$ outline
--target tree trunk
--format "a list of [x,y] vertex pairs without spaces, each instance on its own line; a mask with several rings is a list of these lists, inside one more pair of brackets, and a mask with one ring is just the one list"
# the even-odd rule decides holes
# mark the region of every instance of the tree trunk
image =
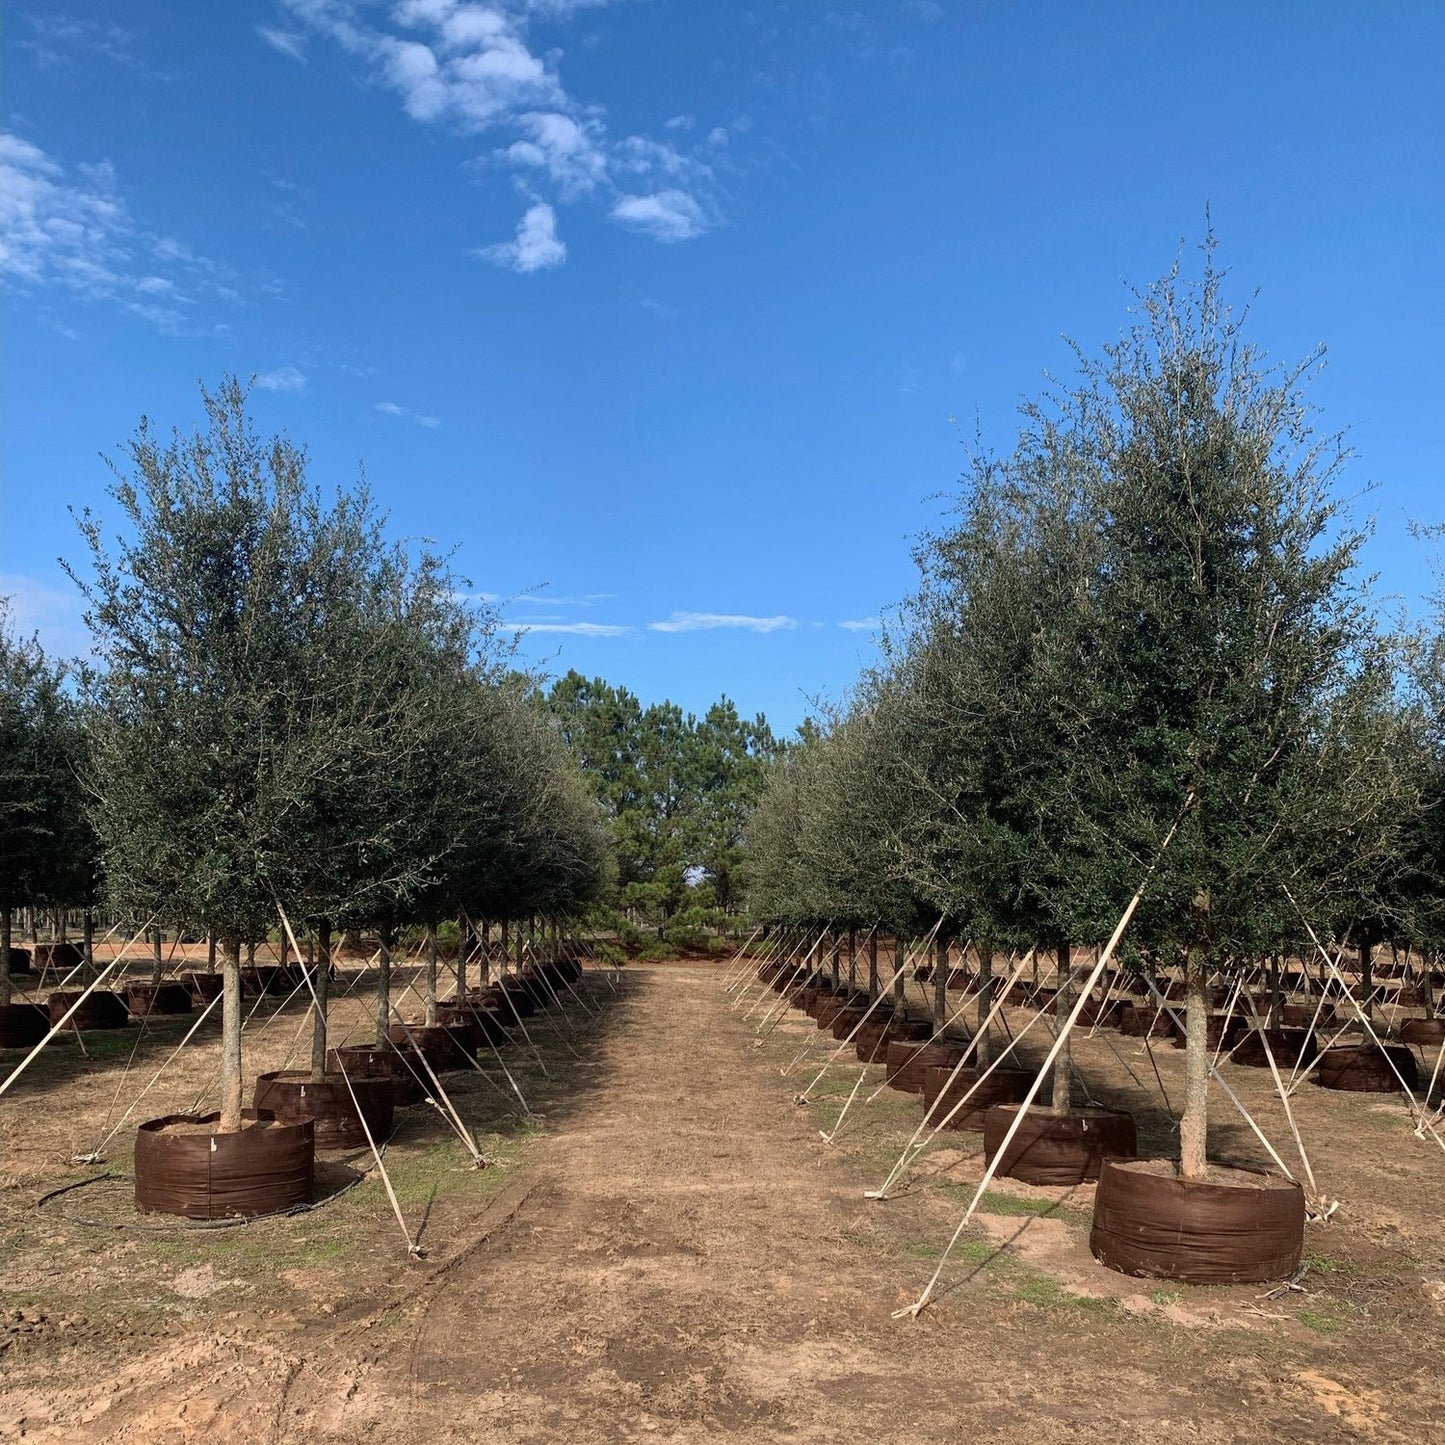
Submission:
[[827,952],[829,959],[830,972],[832,984],[836,992],[841,980],[841,975],[839,949],[839,942],[835,936],[830,943],[825,942],[824,947]]
[[0,909],[0,1007],[10,1006],[12,991],[10,969],[10,954],[12,935],[12,918],[9,906]]
[[1282,1000],[1280,956],[1274,953],[1270,960],[1270,1003],[1267,1025],[1271,1030],[1279,1027]]
[[1187,1179],[1204,1179],[1207,1167],[1207,1098],[1209,1065],[1208,1026],[1211,1006],[1208,959],[1202,946],[1190,950],[1186,964],[1186,1070],[1184,1111],[1180,1122],[1181,1176]]
[[878,944],[877,927],[870,931],[868,955],[868,987],[870,1000],[876,997],[879,991]]
[[[1066,1116],[1070,1111],[1070,1101],[1072,1081],[1072,1050],[1070,1037],[1066,1037],[1054,1061],[1052,1085],[1052,1113]],[[1064,942],[1057,947],[1057,992],[1055,1002],[1055,1017],[1060,1034],[1073,1008],[1072,968],[1070,943]]]
[[893,969],[892,983],[893,1007],[895,1014],[901,1017],[905,1010],[905,996],[906,982],[904,969],[906,952],[900,939],[895,937],[892,957]]
[[848,977],[850,990],[855,989],[857,985],[856,968],[857,961],[856,954],[856,938],[855,931],[850,928],[847,937],[848,959]]
[[243,1014],[241,991],[240,956],[241,944],[239,937],[231,937],[224,940],[223,963],[223,1017],[220,1088],[220,1119],[217,1132],[230,1133],[238,1131],[242,1125],[241,1030]]
[[935,946],[933,1005],[935,1031],[942,1031],[948,1019],[947,982],[949,969],[950,945],[940,930]]
[[456,967],[457,991],[457,998],[459,1002],[466,992],[467,967],[471,932],[469,921],[463,916],[459,921],[459,943]]
[[977,946],[980,975],[980,984],[978,1004],[978,1016],[979,1033],[975,1063],[980,1070],[987,1068],[992,1061],[991,1037],[992,1029],[984,1029],[984,1022],[992,1009],[995,996],[995,981],[993,977],[993,944],[986,940],[980,940]]
[[161,984],[163,969],[163,932],[159,927],[153,930],[152,939],[153,963],[152,983],[156,985]]
[[506,978],[509,966],[510,940],[509,920],[504,917],[500,923],[500,975],[502,979]]
[[[83,941],[84,981],[88,985],[94,982],[96,977],[96,970],[94,954],[94,941],[95,921],[93,911],[87,907],[83,915]],[[8,946],[5,953],[8,959]]]
[[432,924],[428,924],[426,929],[425,952],[425,1022],[428,1027],[435,1026],[437,1019],[437,960],[438,954],[436,929]]
[[378,1044],[385,1043],[390,1017],[391,965],[392,930],[383,928],[380,933],[378,980],[376,1006],[376,1039]]
[[1369,934],[1364,934],[1359,945],[1359,967],[1363,996],[1361,1003],[1366,1019],[1373,1019],[1372,1001],[1373,989],[1373,945]]
[[207,939],[207,971],[212,973],[216,972],[217,952],[217,945],[214,933],[209,933]]
[[315,993],[311,1066],[313,1082],[320,1084],[325,1081],[326,1073],[327,1019],[331,958],[331,921],[324,919],[318,924],[316,958],[313,974]]

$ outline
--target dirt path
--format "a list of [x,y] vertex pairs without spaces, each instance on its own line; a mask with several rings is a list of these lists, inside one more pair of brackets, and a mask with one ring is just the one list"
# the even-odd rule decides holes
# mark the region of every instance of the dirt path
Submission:
[[1349,1358],[1296,1332],[1195,1326],[978,1270],[917,1321],[893,1320],[933,1267],[917,1241],[943,1238],[957,1203],[921,1192],[884,1207],[866,1202],[860,1156],[822,1145],[813,1113],[790,1102],[798,1083],[780,1078],[777,1062],[808,1038],[796,1024],[761,1045],[723,997],[715,969],[669,967],[631,972],[581,1060],[570,1060],[576,1101],[556,1107],[508,1184],[472,1213],[454,1210],[427,1224],[432,1256],[423,1266],[387,1265],[383,1279],[356,1281],[312,1317],[217,1317],[211,1330],[149,1348],[102,1389],[79,1387],[4,1413],[0,1434],[39,1440],[504,1442],[897,1440],[1066,1442],[1110,1436],[1123,1441],[1422,1441],[1443,1397],[1437,1363],[1352,1347]]

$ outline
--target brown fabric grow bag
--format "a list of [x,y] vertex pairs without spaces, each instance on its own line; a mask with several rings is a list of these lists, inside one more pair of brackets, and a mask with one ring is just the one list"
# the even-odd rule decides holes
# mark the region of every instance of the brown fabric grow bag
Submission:
[[1400,1026],[1400,1037],[1403,1043],[1423,1047],[1445,1044],[1445,1019],[1411,1019],[1403,1022]]
[[43,1006],[26,1003],[14,1003],[0,1007],[0,1048],[31,1048],[45,1037],[52,1026],[48,1010]]
[[9,951],[9,974],[14,975],[29,975],[32,971],[32,960],[30,950],[25,948],[12,946]]
[[1266,1039],[1277,1069],[1290,1073],[1299,1064],[1308,1065],[1318,1055],[1318,1044],[1314,1034],[1303,1028],[1282,1028],[1265,1030],[1252,1029],[1245,1033],[1229,1057],[1235,1063],[1249,1067],[1267,1068],[1269,1063],[1265,1045]]
[[[1223,1014],[1213,1014],[1208,1019],[1206,1032],[1208,1049],[1212,1052],[1230,1048],[1246,1027],[1245,1021],[1237,1013],[1231,1017]],[[1172,1026],[1173,1046],[1179,1049],[1186,1048],[1186,1020],[1181,1010],[1178,1024]]]
[[251,996],[287,996],[297,985],[289,970],[278,965],[246,967],[240,971],[244,993]]
[[203,1007],[222,996],[224,989],[224,975],[218,972],[193,972],[183,975],[183,982],[194,1004]]
[[368,1142],[362,1119],[377,1143],[390,1136],[393,1124],[394,1086],[391,1077],[327,1075],[321,1083],[313,1082],[310,1070],[285,1070],[259,1074],[255,1084],[254,1105],[257,1111],[269,1111],[281,1122],[294,1122],[309,1118],[315,1123],[314,1145],[317,1150],[365,1147]]
[[1312,1081],[1322,1088],[1347,1091],[1393,1093],[1401,1089],[1401,1078],[1412,1091],[1418,1087],[1418,1068],[1414,1055],[1407,1046],[1367,1044],[1329,1047],[1319,1055]]
[[134,1161],[136,1208],[204,1220],[263,1214],[307,1204],[311,1200],[314,1157],[314,1129],[311,1121],[281,1122],[267,1114],[245,1111],[246,1124],[236,1133],[213,1133],[219,1114],[201,1116],[173,1115],[143,1123],[137,1131]]
[[1321,1010],[1316,1019],[1316,1005],[1286,1003],[1281,1006],[1279,1013],[1279,1021],[1281,1026],[1289,1028],[1307,1028],[1314,1027],[1321,1030],[1332,1028],[1336,1025],[1336,1016],[1334,1010],[1327,1006]]
[[1078,1023],[1082,1025],[1119,1028],[1126,1009],[1132,1009],[1132,1005],[1116,999],[1106,1002],[1091,999],[1085,1003],[1079,1015]]
[[[118,993],[96,990],[88,995],[67,1024],[66,1028],[89,1029],[112,1029],[125,1028],[129,1022],[129,1015],[124,1001]],[[59,1024],[73,1004],[82,997],[81,991],[58,991],[51,994],[48,1000],[49,1016],[52,1025]]]
[[159,985],[151,984],[139,984],[127,986],[124,996],[128,1011],[134,1017],[140,1018],[150,1015],[177,1015],[190,1014],[192,1007],[192,999],[188,988],[182,983],[164,983]]
[[1291,1276],[1301,1261],[1306,1206],[1302,1189],[1292,1181],[1243,1170],[1218,1171],[1251,1180],[1240,1184],[1187,1180],[1108,1158],[1101,1169],[1089,1249],[1101,1263],[1126,1275],[1174,1280],[1195,1284],[1231,1284],[1273,1281]]
[[920,1043],[909,1040],[890,1043],[885,1057],[886,1069],[886,1081],[889,1087],[903,1092],[923,1094],[926,1070],[934,1065],[951,1069],[965,1057],[963,1046],[945,1043],[929,1042]]
[[1142,1007],[1131,1004],[1126,1004],[1121,1007],[1118,1019],[1118,1030],[1127,1037],[1143,1037],[1147,1035],[1154,1012],[1153,1007]]
[[33,952],[34,964],[37,969],[52,969],[67,973],[81,964],[84,960],[83,950],[77,945],[70,942],[59,943],[35,944]]
[[499,1010],[505,1017],[513,1020],[530,1017],[536,1012],[536,1004],[525,986],[510,978],[500,989]]
[[439,1073],[467,1068],[477,1053],[478,1039],[476,1027],[470,1024],[439,1024],[432,1026],[414,1024],[404,1028],[398,1024],[387,1031],[390,1042],[400,1048],[411,1047],[422,1054],[433,1071]]
[[327,1050],[327,1072],[335,1075],[344,1071],[354,1081],[359,1078],[388,1078],[392,1081],[394,1106],[403,1107],[418,1103],[424,1096],[424,1089],[415,1074],[419,1073],[425,1078],[425,1070],[416,1055],[388,1044],[382,1045],[373,1044],[349,1045]]
[[[1085,1108],[1061,1117],[1032,1108],[1024,1117],[997,1168],[997,1174],[1042,1186],[1066,1186],[1097,1179],[1105,1157],[1135,1158],[1137,1150],[1134,1116],[1122,1111]],[[998,1104],[987,1110],[984,1122],[985,1159],[992,1162],[1018,1112],[1018,1104]]]
[[502,1002],[500,1009],[472,1002],[470,997],[467,1001],[439,1007],[437,1011],[437,1020],[440,1025],[469,1027],[474,1030],[477,1044],[483,1047],[490,1045],[500,1046],[508,1041],[508,1024],[516,1028],[516,1021],[507,1017],[500,1011],[506,1007]]
[[946,1124],[942,1123],[955,1105],[961,1101],[978,1080],[982,1070],[970,1065],[960,1071],[950,1084],[951,1067],[931,1067],[925,1071],[924,1100],[928,1107],[927,1119],[930,1125],[939,1125],[951,1131],[983,1131],[989,1109],[1000,1104],[1019,1104],[1025,1099],[1034,1077],[1023,1070],[998,1068],[988,1075],[961,1109]]
[[930,1038],[932,1033],[932,1024],[910,1019],[898,1019],[882,1012],[881,1009],[863,1024],[854,1040],[857,1058],[864,1063],[886,1063],[887,1048],[891,1043],[904,1041],[923,1042]]
[[850,1004],[835,1013],[831,1026],[832,1035],[836,1041],[844,1041],[861,1025],[866,1018],[870,1018],[867,1004]]

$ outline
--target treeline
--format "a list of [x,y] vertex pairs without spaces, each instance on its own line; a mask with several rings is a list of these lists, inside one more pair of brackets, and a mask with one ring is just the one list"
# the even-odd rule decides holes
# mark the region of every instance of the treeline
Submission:
[[784,749],[761,714],[745,720],[725,695],[700,718],[669,702],[645,706],[628,689],[570,671],[546,690],[545,704],[608,819],[617,874],[596,916],[635,942],[644,928],[673,945],[697,945],[738,921],[746,882],[743,836],[745,823],[762,791],[768,768]]
[[1183,1165],[1197,1175],[1204,1165],[1204,1034],[1211,984],[1268,956],[1311,950],[1311,937],[1440,949],[1445,922],[1441,849],[1445,763],[1441,629],[1391,636],[1357,576],[1361,532],[1338,500],[1344,447],[1319,427],[1302,389],[1319,358],[1287,371],[1265,365],[1228,309],[1211,259],[1195,285],[1173,273],[1142,294],[1139,323],[1096,357],[1081,356],[1076,382],[1028,405],[1012,451],[974,456],[947,523],[917,549],[921,581],[887,636],[882,663],[859,680],[849,706],[810,743],[783,756],[747,829],[751,907],[761,918],[816,928],[882,927],[909,936],[935,927],[991,952],[1104,941],[1140,894],[1118,961],[1137,968],[1179,965],[1187,979],[1191,1062]]

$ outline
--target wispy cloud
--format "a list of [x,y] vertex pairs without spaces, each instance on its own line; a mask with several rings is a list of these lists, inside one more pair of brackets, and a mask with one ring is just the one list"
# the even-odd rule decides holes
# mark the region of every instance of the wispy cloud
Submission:
[[83,56],[97,55],[112,62],[128,66],[136,64],[135,34],[115,21],[92,20],[59,13],[43,13],[25,15],[31,38],[19,42],[20,47],[31,52],[41,66],[52,67],[70,64]]
[[239,299],[228,270],[194,253],[182,241],[145,230],[134,218],[119,188],[115,171],[108,161],[79,165],[72,174],[39,147],[11,133],[0,133],[0,276],[34,287],[58,286],[86,300],[108,302],[171,333],[199,324],[198,303],[201,299],[233,302]]
[[628,625],[581,622],[563,623],[544,620],[540,621],[512,621],[507,625],[521,631],[551,634],[558,634],[597,638],[622,636],[634,632],[634,628]]
[[305,390],[307,383],[306,377],[296,366],[288,364],[271,371],[259,374],[255,378],[255,385],[267,391],[289,393],[300,393]]
[[277,52],[303,65],[307,64],[306,38],[304,34],[279,29],[263,25],[256,25],[255,30],[260,39]]
[[556,213],[550,205],[539,201],[529,208],[519,223],[515,240],[478,249],[477,253],[488,261],[523,274],[559,266],[565,261],[567,249],[556,233]]
[[840,621],[837,625],[842,629],[855,632],[873,631],[881,627],[881,619],[875,616],[869,618],[846,620]]
[[613,600],[617,594],[611,593],[585,594],[568,596],[564,595],[552,595],[541,591],[526,597],[527,606],[573,607],[591,607],[602,601]]
[[694,238],[707,229],[707,219],[700,204],[686,191],[669,189],[658,193],[647,195],[623,195],[613,205],[611,215],[614,220],[663,242],[678,242]]
[[685,611],[674,611],[667,620],[647,623],[648,630],[666,633],[675,633],[732,628],[764,633],[793,629],[798,625],[796,619],[786,616],[767,617],[733,614],[722,614]]
[[391,401],[381,401],[375,404],[375,410],[392,417],[413,422],[427,428],[436,429],[442,425],[440,417],[424,415]]
[[[661,241],[676,242],[699,236],[716,222],[715,178],[707,159],[719,153],[719,127],[699,146],[687,138],[693,118],[675,116],[664,124],[669,140],[638,134],[615,138],[609,134],[600,109],[570,95],[559,73],[560,50],[534,51],[527,32],[534,14],[559,20],[588,5],[586,0],[499,0],[486,4],[446,0],[401,0],[384,10],[364,10],[347,0],[281,0],[294,22],[307,32],[327,38],[353,59],[375,85],[396,94],[406,114],[422,124],[445,126],[462,135],[510,133],[506,143],[493,148],[480,165],[507,170],[537,200],[533,187],[550,188],[561,202],[598,199],[615,222]],[[546,230],[534,204],[524,217],[517,241],[487,248],[480,254],[522,273],[562,264],[567,251],[555,234],[555,215],[548,206]],[[523,230],[529,226],[546,243],[529,252],[523,249]],[[273,45],[276,37],[294,38],[288,29],[262,34]],[[536,263],[519,264],[529,254]]]

